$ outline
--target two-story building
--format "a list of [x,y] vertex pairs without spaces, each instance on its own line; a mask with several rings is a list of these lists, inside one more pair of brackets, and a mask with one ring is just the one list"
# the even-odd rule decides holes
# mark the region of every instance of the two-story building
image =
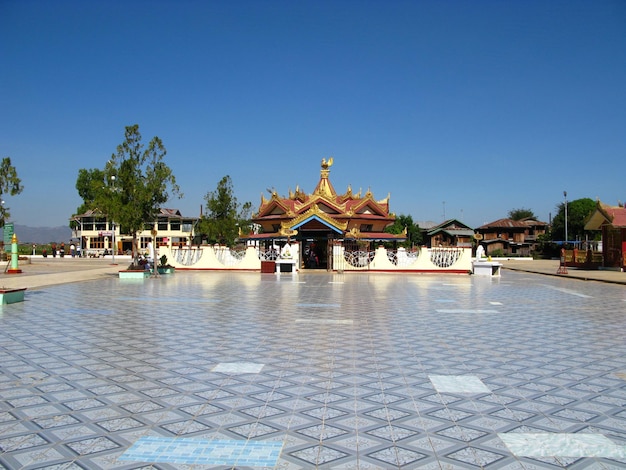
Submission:
[[452,246],[459,247],[472,247],[474,232],[472,228],[461,222],[455,219],[450,219],[436,226],[424,230],[425,236],[426,246],[431,247],[441,246],[446,247]]
[[532,218],[527,218],[522,220],[504,219],[500,219],[481,226],[475,229],[478,235],[479,242],[485,249],[485,254],[490,255],[497,252],[505,255],[530,256],[538,244],[538,239],[539,235],[545,234],[549,228],[549,224],[538,221]]
[[[88,211],[83,214],[73,216],[71,220],[76,223],[73,229],[72,237],[79,240],[81,252],[86,255],[96,256],[111,253],[115,247],[115,254],[124,254],[132,252],[132,242],[133,236],[116,224],[109,220],[107,216],[97,209]],[[156,220],[152,224],[147,223],[143,231],[137,234],[139,251],[146,250],[149,242],[153,241],[153,230],[156,234],[156,246],[180,247],[190,245],[194,236],[194,230],[198,218],[183,217],[179,210],[161,208]]]

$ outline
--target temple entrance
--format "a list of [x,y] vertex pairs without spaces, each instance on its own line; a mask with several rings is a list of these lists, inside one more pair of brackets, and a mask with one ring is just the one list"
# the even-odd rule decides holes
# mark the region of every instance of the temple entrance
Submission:
[[[329,265],[329,260],[327,238],[310,238],[303,241],[303,264],[304,269],[328,269]],[[332,266],[331,262],[330,266]]]
[[297,226],[298,234],[298,239],[301,243],[302,263],[303,269],[314,269],[327,270],[332,269],[332,240],[340,234],[336,229],[325,222],[315,217],[307,219]]

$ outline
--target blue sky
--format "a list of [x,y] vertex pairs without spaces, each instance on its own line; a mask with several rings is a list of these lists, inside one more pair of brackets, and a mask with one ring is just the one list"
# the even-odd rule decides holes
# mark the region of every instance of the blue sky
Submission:
[[297,185],[309,194],[318,183],[321,158],[335,157],[330,177],[337,191],[370,189],[378,200],[391,194],[391,211],[411,215],[416,222],[457,218],[474,227],[506,216],[511,209],[528,208],[546,222],[568,191],[568,200],[590,197],[613,205],[626,200],[626,3],[622,1],[418,1],[270,1],[63,1],[1,0],[0,5],[0,157],[10,156],[26,189],[18,197],[3,196],[16,223],[35,227],[65,225],[81,202],[75,188],[79,168],[101,168],[123,140],[125,126],[137,123],[146,143],[156,134],[168,150],[166,162],[173,170],[185,198],[168,203],[190,217],[198,214],[205,197],[225,174],[231,176],[239,202],[251,201],[255,210],[269,187],[285,195]]

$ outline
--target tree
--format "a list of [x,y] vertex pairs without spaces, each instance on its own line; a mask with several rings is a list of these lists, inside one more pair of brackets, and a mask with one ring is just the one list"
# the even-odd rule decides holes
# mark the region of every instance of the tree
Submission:
[[239,234],[240,227],[243,233],[249,227],[252,204],[248,201],[240,207],[234,192],[232,181],[229,175],[225,175],[218,183],[216,190],[208,192],[205,197],[206,205],[206,209],[198,224],[198,231],[207,238],[210,243],[218,243],[229,246],[233,246]]
[[386,233],[397,234],[403,233],[406,227],[407,233],[407,240],[399,245],[409,248],[422,242],[423,236],[418,224],[414,223],[411,215],[404,215],[402,214],[397,216],[393,224],[384,229]]
[[513,209],[509,211],[508,215],[510,219],[518,221],[521,220],[529,218],[535,219],[536,217],[532,210],[524,208],[520,208],[516,209]]
[[[588,217],[596,209],[596,204],[591,198],[582,198],[567,203],[567,226],[568,224],[567,237],[570,240],[584,240],[586,234],[584,227]],[[565,203],[562,203],[557,206],[557,213],[552,222],[552,228],[553,240],[565,240]]]
[[[182,197],[173,172],[163,161],[167,152],[160,138],[155,135],[146,148],[142,142],[139,126],[136,124],[125,128],[125,141],[117,147],[117,151],[106,164],[98,183],[88,184],[80,189],[87,198],[94,197],[89,203],[92,207],[100,209],[109,219],[119,225],[124,232],[132,234],[133,238],[132,248],[135,264],[138,257],[137,232],[143,230],[146,223],[151,223],[156,220],[161,205],[168,201],[171,194]],[[87,171],[80,170],[79,179],[83,178],[84,182],[101,175],[95,170]]]
[[10,217],[9,208],[4,206],[4,200],[2,200],[2,195],[7,194],[14,196],[20,194],[23,189],[20,178],[17,176],[17,172],[14,166],[12,165],[10,157],[4,157],[0,165],[0,223],[1,223],[0,227],[4,226],[6,219]]
[[[76,210],[76,214],[82,214],[91,209],[95,209],[95,201],[99,188],[102,187],[102,182],[105,181],[105,175],[103,170],[97,169],[79,169],[78,176],[75,186],[83,202]],[[70,227],[74,228],[78,223],[75,221],[70,221]]]

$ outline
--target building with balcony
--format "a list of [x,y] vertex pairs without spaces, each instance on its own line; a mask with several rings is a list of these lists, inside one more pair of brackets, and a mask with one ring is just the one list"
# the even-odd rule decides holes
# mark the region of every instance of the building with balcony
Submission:
[[[123,254],[132,252],[132,243],[133,235],[116,224],[100,211],[96,209],[74,216],[70,219],[75,223],[72,236],[79,241],[79,245],[83,254],[89,256],[98,256],[111,253],[115,247],[114,254]],[[139,251],[147,249],[148,243],[152,241],[155,232],[157,246],[178,247],[190,245],[193,239],[195,226],[198,218],[184,217],[179,210],[162,208],[157,216],[157,220],[151,223],[146,223],[144,230],[137,234],[138,246]]]

